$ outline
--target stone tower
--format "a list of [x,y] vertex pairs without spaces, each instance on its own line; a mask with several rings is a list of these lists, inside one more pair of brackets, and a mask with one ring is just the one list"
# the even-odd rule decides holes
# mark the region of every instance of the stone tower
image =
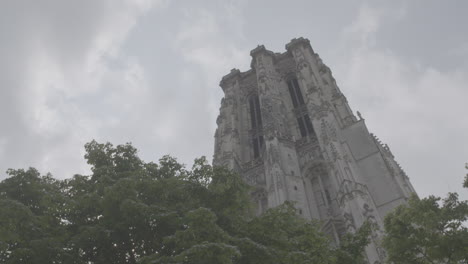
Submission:
[[[350,108],[346,98],[340,91],[330,70],[313,50],[308,39],[298,38],[287,44],[285,53],[273,53],[262,45],[251,51],[251,69],[245,72],[234,69],[222,79],[220,84],[225,95],[221,102],[215,137],[214,165],[225,166],[237,172],[254,188],[252,198],[257,205],[259,213],[288,201],[294,201],[299,214],[308,219],[319,219],[324,223],[323,228],[338,244],[343,233],[354,231],[367,220],[383,227],[383,218],[390,210],[405,202],[414,190],[407,176],[395,160],[388,146],[383,144],[369,131],[359,113],[357,119]],[[380,233],[377,229],[373,234],[371,244],[365,249],[369,263],[382,263],[384,253],[379,246]]]

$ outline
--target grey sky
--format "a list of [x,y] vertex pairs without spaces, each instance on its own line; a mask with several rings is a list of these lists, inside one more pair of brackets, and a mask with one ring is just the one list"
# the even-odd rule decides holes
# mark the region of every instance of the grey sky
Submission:
[[249,51],[261,43],[274,52],[284,52],[284,46],[292,38],[301,36],[309,38],[314,49],[332,70],[337,82],[353,109],[361,112],[370,130],[388,144],[421,196],[457,191],[467,200],[468,194],[461,186],[468,155],[468,32],[468,1],[353,1],[246,1],[82,0],[78,1],[48,0],[7,0],[0,3],[0,180],[6,176],[3,172],[8,168],[36,167],[44,173],[50,171],[57,178],[69,178],[75,173],[88,173],[83,145],[92,139],[117,144],[132,142],[140,151],[141,157],[147,161],[159,159],[163,154],[172,154],[189,166],[194,158],[203,155],[212,157],[215,122],[222,93],[218,85],[220,79],[234,67],[246,71],[250,64]]

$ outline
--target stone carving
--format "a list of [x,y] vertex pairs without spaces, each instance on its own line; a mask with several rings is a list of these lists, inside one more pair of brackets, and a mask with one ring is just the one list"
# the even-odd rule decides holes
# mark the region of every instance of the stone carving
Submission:
[[305,62],[306,60],[304,55],[301,49],[299,48],[295,48],[293,51],[294,56],[296,63],[297,66],[299,63],[300,62]]
[[244,177],[243,177],[246,182],[253,186],[260,184],[265,184],[265,177],[263,168],[260,166],[256,166],[258,167],[254,167],[247,170],[243,167],[243,173]]
[[331,125],[323,118],[321,120],[320,130],[321,128],[321,138],[323,143],[328,145],[331,142],[335,142],[338,140],[337,137],[337,133],[335,128]]
[[267,160],[270,165],[275,164],[279,164],[280,162],[280,156],[278,147],[272,144],[270,144],[269,148],[268,146]]
[[251,72],[245,79],[243,79],[240,86],[241,90],[242,91],[244,96],[242,97],[248,97],[246,96],[250,94],[256,92],[258,88],[257,87],[257,76],[253,73],[255,72]]
[[334,88],[332,90],[332,99],[335,100],[343,97],[343,96],[339,91],[338,89]]
[[319,89],[315,84],[309,83],[307,86],[307,92],[310,94],[318,93]]
[[243,164],[242,167],[244,171],[245,172],[246,172],[254,168],[256,168],[263,165],[263,160],[259,158],[257,158]]
[[297,71],[301,71],[305,68],[306,68],[310,67],[308,63],[304,60],[302,60],[298,62],[297,65]]
[[309,144],[311,145],[307,145],[302,148],[298,149],[298,154],[299,164],[300,168],[306,168],[311,161],[318,162],[316,161],[320,162],[324,161],[323,155],[322,155],[320,147],[316,144]]
[[252,192],[251,196],[255,199],[253,200],[260,201],[266,198],[267,196],[267,191],[263,188],[257,188],[256,190]]
[[256,185],[257,183],[257,175],[253,173],[249,173],[251,174],[246,174],[244,177],[244,179],[248,184],[252,185]]
[[365,203],[363,206],[363,215],[367,217],[369,218],[367,219],[372,219],[372,223],[375,223],[375,217],[373,215],[374,209],[370,208],[369,204]]
[[327,162],[323,161],[312,161],[305,165],[306,166],[302,169],[305,173],[306,177],[311,179],[322,176],[328,176],[329,174],[329,168]]
[[271,139],[275,137],[279,138],[292,139],[291,135],[287,128],[283,124],[282,120],[284,116],[281,113],[281,108],[285,109],[281,101],[270,97],[262,97],[261,100],[262,113],[263,123],[263,129],[266,139]]
[[277,170],[275,173],[275,178],[274,176],[276,184],[276,185],[278,189],[283,189],[283,187],[284,187],[282,178],[279,172]]
[[342,122],[344,127],[350,126],[351,125],[355,123],[353,118],[352,116],[348,116],[346,117],[342,120]]
[[347,231],[347,232],[354,233],[356,231],[356,227],[353,216],[349,213],[344,213],[343,218],[344,216],[345,222],[345,227]]
[[225,106],[235,107],[236,105],[236,101],[235,99],[231,97],[232,98],[225,98],[224,103],[227,105]]
[[278,80],[280,81],[284,81],[288,80],[291,76],[296,76],[297,69],[296,66],[295,61],[292,59],[284,59],[277,63],[276,71],[278,74],[280,79]]
[[235,128],[231,130],[231,135],[234,140],[240,140],[239,132],[238,129]]
[[381,247],[379,242],[382,236],[383,235],[376,217],[375,215],[376,213],[374,209],[368,204],[364,202],[363,209],[363,213],[362,213],[366,218],[367,221],[372,224],[372,228],[371,237],[372,241],[373,241],[377,251],[377,254],[380,260],[384,260],[386,256],[386,254],[383,248]]
[[315,83],[317,83],[317,81],[315,78],[310,62],[308,61],[301,48],[300,47],[298,48],[293,49],[293,55],[296,62],[296,71],[300,74],[302,75],[304,69],[308,69],[307,73],[310,75]]
[[[312,113],[312,117],[315,119],[320,119],[326,116],[332,111],[331,108],[332,108],[330,102],[326,101],[322,98],[320,98],[319,104],[311,104],[309,107],[309,108]],[[320,95],[321,93],[320,87],[319,86],[318,89]]]
[[331,155],[333,159],[333,161],[335,161],[339,159],[341,159],[341,157],[336,148],[335,143],[332,142],[329,144],[330,148]]
[[277,119],[274,115],[273,100],[269,97],[263,97],[260,99],[261,105],[261,109],[263,121],[263,130],[265,134],[265,136],[269,137],[273,136],[274,131],[276,126],[275,126]]
[[257,56],[257,68],[256,66],[257,74],[257,79],[259,84],[265,84],[267,80],[268,77],[266,68],[265,67],[263,60],[263,56],[262,55],[258,55],[260,56]]
[[344,207],[345,203],[352,200],[356,197],[358,196],[363,197],[367,196],[368,190],[367,192],[367,188],[363,185],[359,183],[352,181],[348,180],[344,180],[341,185],[337,195],[337,199],[338,203],[341,207]]
[[352,163],[351,154],[350,156],[349,152],[343,149],[343,151],[345,154],[344,153],[343,158],[348,164]]

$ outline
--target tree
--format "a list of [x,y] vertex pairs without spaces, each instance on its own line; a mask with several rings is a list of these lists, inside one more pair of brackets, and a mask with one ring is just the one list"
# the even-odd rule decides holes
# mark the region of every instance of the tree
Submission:
[[65,228],[61,223],[61,207],[65,201],[64,195],[62,195],[59,182],[48,175],[41,177],[37,170],[31,168],[27,170],[8,170],[9,178],[4,180],[0,185],[0,262],[5,263],[30,263],[34,262],[47,263],[49,259],[60,258],[67,259],[68,255],[63,246],[67,238],[63,236]]
[[386,216],[384,222],[386,234],[384,238],[383,243],[388,255],[388,261],[395,263],[427,264],[432,263],[468,263],[468,230],[467,226],[468,212],[468,201],[459,201],[457,193],[450,193],[447,198],[443,199],[434,196],[430,196],[421,200],[415,195],[410,199],[407,205],[402,205]]
[[93,141],[85,145],[86,153],[85,158],[91,167],[92,174],[88,176],[78,175],[63,181],[55,180],[49,175],[42,176],[34,169],[9,171],[9,178],[0,183],[0,263],[32,262],[40,263],[258,263],[362,263],[362,255],[369,233],[365,228],[346,238],[342,247],[333,247],[326,235],[318,231],[319,223],[304,220],[297,215],[293,204],[288,203],[268,211],[260,216],[254,216],[249,196],[250,188],[239,176],[225,169],[210,166],[205,158],[197,159],[190,171],[171,157],[165,156],[156,163],[146,163],[139,158],[136,149],[130,144],[114,146],[109,143],[103,144]]

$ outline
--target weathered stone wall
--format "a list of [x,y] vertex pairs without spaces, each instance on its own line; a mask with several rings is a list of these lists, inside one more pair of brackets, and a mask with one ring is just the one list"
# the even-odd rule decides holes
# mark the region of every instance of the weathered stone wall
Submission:
[[[250,184],[255,187],[252,196],[260,214],[269,208],[277,206],[288,200],[294,202],[299,214],[306,218],[323,220],[323,229],[338,243],[341,236],[346,232],[352,232],[366,221],[370,221],[382,227],[385,214],[406,200],[414,191],[408,178],[396,161],[387,145],[382,144],[374,135],[370,134],[360,114],[358,119],[352,112],[345,97],[340,91],[330,70],[313,50],[307,39],[299,38],[287,43],[285,53],[274,53],[260,45],[251,52],[252,59],[251,70],[244,72],[234,69],[222,79],[220,84],[225,94],[221,104],[215,136],[214,165],[222,165],[238,172]],[[382,262],[384,252],[378,245],[381,232],[375,229],[370,246],[365,250],[370,264]],[[257,95],[261,117],[260,127],[253,127],[250,99]],[[287,84],[296,79],[304,103],[298,106],[294,104]],[[304,136],[300,131],[299,121],[305,114],[310,119],[313,131]],[[258,157],[254,156],[253,139],[262,138]]]

